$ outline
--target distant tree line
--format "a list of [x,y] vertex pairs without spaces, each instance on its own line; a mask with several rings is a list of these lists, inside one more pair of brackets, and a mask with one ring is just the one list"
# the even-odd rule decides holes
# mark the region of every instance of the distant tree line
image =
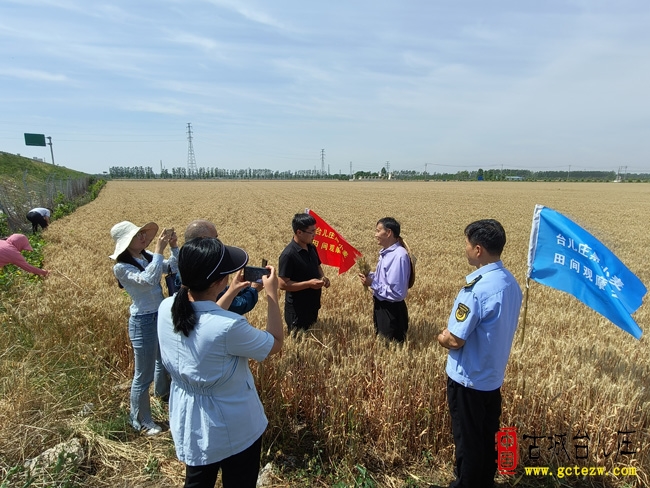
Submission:
[[118,166],[109,168],[109,174],[111,178],[143,179],[343,179],[347,180],[349,175],[330,175],[314,170],[280,171],[275,171],[268,169],[254,169],[250,168],[242,169],[228,169],[213,167],[200,167],[191,175],[187,167],[177,167],[169,169],[163,168],[160,174],[154,174],[152,167],[130,167]]
[[650,173],[629,173],[622,175],[618,175],[613,171],[540,171],[536,172],[523,169],[494,169],[484,170],[479,168],[475,171],[461,171],[454,173],[429,173],[413,171],[395,171],[390,176],[395,179],[451,181],[505,181],[510,180],[533,181],[578,181],[609,182],[617,180],[624,181],[650,181]]
[[[650,173],[629,173],[619,176],[613,171],[534,171],[522,169],[494,169],[470,171],[465,170],[452,173],[432,173],[410,170],[401,170],[388,173],[384,167],[379,172],[357,171],[352,177],[357,180],[372,179],[459,181],[500,181],[513,180],[536,181],[614,181],[618,178],[622,181],[650,181]],[[109,167],[110,178],[127,179],[260,179],[274,180],[311,179],[347,180],[351,177],[347,174],[328,174],[317,170],[275,171],[268,169],[229,169],[213,167],[200,167],[191,175],[187,167],[164,168],[159,174],[154,173],[152,167],[135,166],[131,167],[121,166]]]

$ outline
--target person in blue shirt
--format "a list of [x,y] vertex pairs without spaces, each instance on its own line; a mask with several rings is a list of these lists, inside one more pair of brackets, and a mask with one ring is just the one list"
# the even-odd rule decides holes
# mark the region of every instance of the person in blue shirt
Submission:
[[[252,310],[258,302],[258,291],[263,288],[263,283],[250,283],[242,280],[241,272],[234,275],[235,276],[230,286],[226,286],[225,290],[218,296],[217,301],[221,307],[228,310],[242,315]],[[200,219],[192,221],[185,230],[184,236],[185,242],[198,237],[209,238],[218,238],[218,233],[216,227],[212,222]],[[176,276],[175,288],[179,290],[182,284],[182,279],[179,272]]]
[[[132,300],[128,325],[128,331],[134,353],[134,376],[131,387],[130,400],[130,421],[133,428],[150,436],[158,434],[163,430],[152,419],[150,404],[149,387],[153,381],[155,395],[164,398],[169,394],[169,380],[160,360],[156,326],[158,308],[163,299],[163,294],[160,282],[163,272],[176,272],[176,259],[178,254],[177,239],[174,229],[164,229],[156,241],[153,255],[146,251],[158,232],[158,224],[150,222],[140,227],[128,221],[123,221],[113,226],[110,232],[115,244],[115,252],[109,257],[117,262],[112,269],[120,287],[124,288]],[[166,261],[162,253],[169,243],[171,250],[171,257]]]
[[220,470],[224,487],[251,488],[256,486],[261,455],[261,437],[268,424],[249,366],[249,358],[260,361],[281,350],[283,343],[283,327],[278,301],[278,279],[274,267],[268,267],[271,275],[262,277],[268,303],[266,330],[261,330],[251,325],[244,316],[222,309],[216,301],[228,282],[228,276],[244,267],[249,255],[242,249],[225,245],[215,238],[196,238],[186,242],[180,250],[178,264],[184,285],[175,295],[164,300],[159,308],[158,333],[163,363],[172,378],[169,404],[170,428],[178,459],[186,464],[185,488],[214,487]]
[[405,244],[400,235],[401,227],[398,221],[391,217],[386,217],[379,220],[376,225],[375,237],[378,244],[381,248],[376,270],[366,275],[359,273],[358,275],[363,285],[370,288],[373,292],[373,318],[375,333],[388,339],[404,343],[408,327],[408,310],[405,300],[407,296],[412,270],[410,258]]
[[450,488],[492,488],[497,467],[495,444],[495,435],[498,430],[501,411],[501,387],[519,317],[522,300],[522,292],[515,278],[504,266],[500,257],[506,242],[506,234],[501,224],[497,220],[487,219],[471,223],[465,229],[465,245],[468,262],[477,269],[466,277],[466,284],[460,291],[455,301],[447,326],[438,336],[439,345],[449,350],[446,364],[448,405],[451,417],[456,459],[455,471],[456,479],[450,484]]

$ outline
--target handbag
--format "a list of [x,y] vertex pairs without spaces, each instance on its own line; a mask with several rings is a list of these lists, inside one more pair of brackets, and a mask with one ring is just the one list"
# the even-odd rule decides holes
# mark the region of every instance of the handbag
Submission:
[[168,297],[170,297],[174,295],[178,290],[177,286],[176,285],[176,281],[177,273],[169,273],[165,275],[165,282],[167,289],[168,293]]

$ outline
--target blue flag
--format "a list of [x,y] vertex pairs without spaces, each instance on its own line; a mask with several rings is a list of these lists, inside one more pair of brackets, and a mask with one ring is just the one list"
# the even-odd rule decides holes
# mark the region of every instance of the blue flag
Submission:
[[640,306],[647,290],[643,283],[606,247],[592,235],[563,215],[542,205],[536,205],[532,225],[528,261],[528,277],[540,283],[569,293],[638,339],[642,336],[642,331],[631,316]]

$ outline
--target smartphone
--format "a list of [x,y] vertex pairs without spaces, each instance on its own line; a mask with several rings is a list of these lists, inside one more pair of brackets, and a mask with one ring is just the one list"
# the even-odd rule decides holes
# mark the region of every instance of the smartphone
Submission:
[[262,276],[270,276],[270,270],[266,268],[261,267],[245,266],[244,269],[244,281],[257,282],[261,282]]

